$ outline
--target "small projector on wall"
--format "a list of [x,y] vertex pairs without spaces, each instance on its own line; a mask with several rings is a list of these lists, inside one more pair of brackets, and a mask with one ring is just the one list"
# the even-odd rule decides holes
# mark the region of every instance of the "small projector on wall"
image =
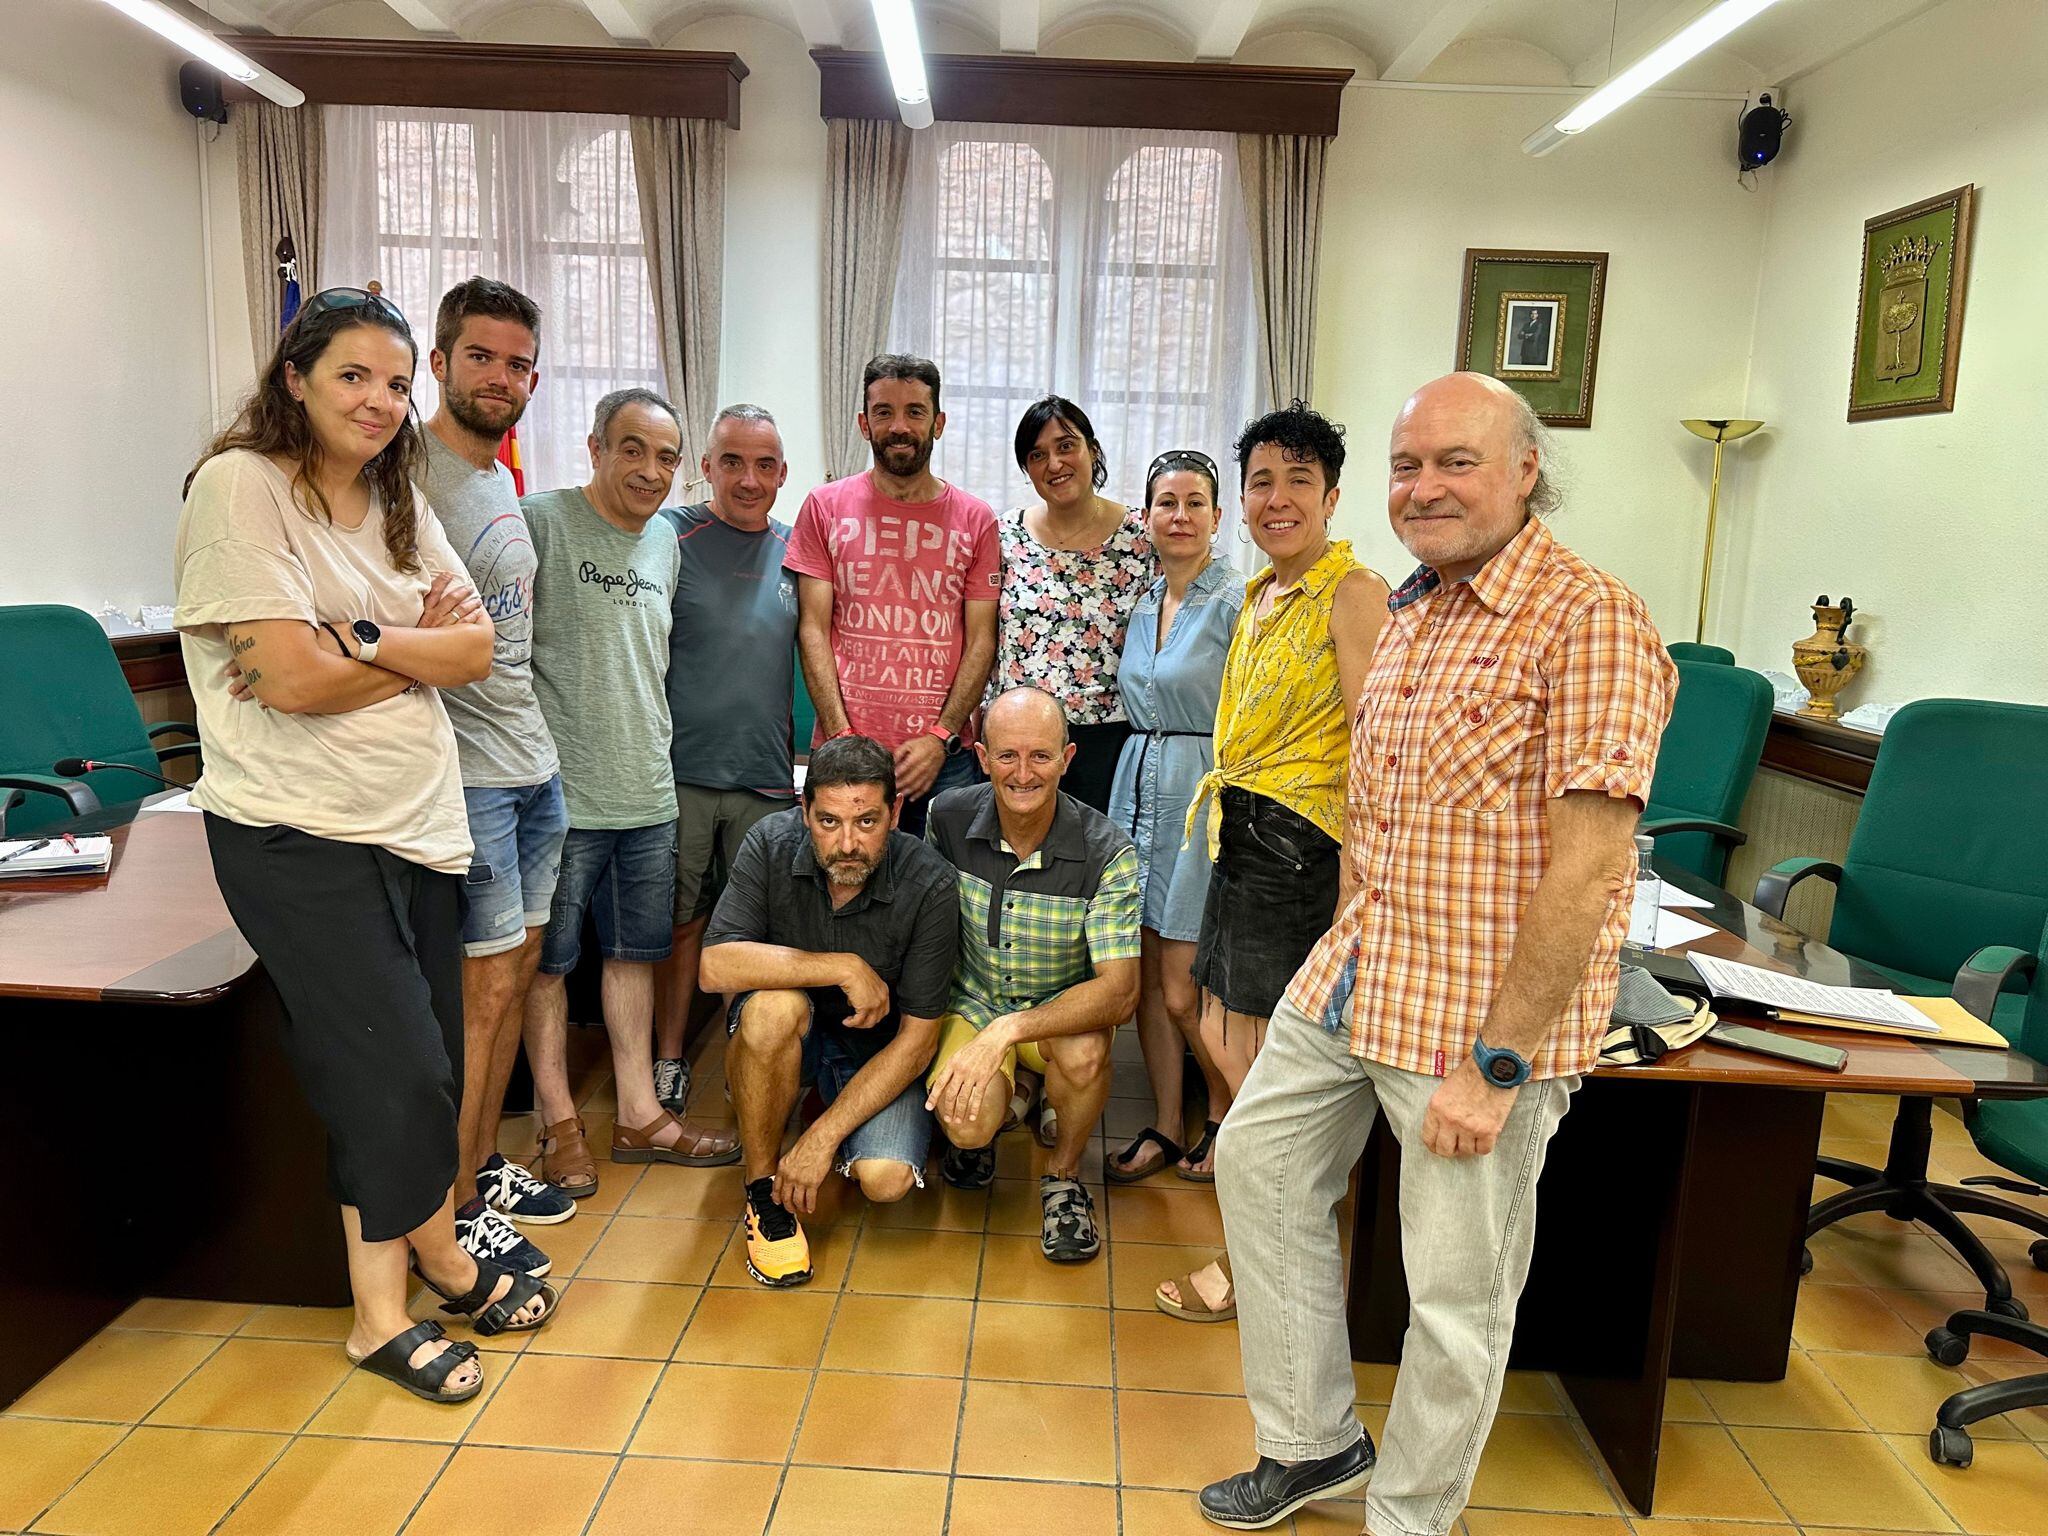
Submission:
[[1774,160],[1780,151],[1784,132],[1791,121],[1790,114],[1773,104],[1771,94],[1762,93],[1757,106],[1746,110],[1739,119],[1738,150],[1739,171],[1748,172],[1760,169]]

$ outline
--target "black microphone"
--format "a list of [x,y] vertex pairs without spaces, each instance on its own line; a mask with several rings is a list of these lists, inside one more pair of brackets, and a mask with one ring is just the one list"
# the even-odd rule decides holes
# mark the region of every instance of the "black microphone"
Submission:
[[79,778],[96,770],[118,770],[131,772],[153,780],[171,789],[183,791],[193,787],[149,770],[125,763],[91,760],[78,757],[72,757],[56,761],[52,769],[54,774],[67,778]]

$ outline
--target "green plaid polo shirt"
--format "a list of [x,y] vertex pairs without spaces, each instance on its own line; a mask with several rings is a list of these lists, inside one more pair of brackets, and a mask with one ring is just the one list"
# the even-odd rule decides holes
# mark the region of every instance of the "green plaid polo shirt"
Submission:
[[961,944],[953,980],[951,1008],[980,1030],[1000,1015],[1028,1010],[1093,977],[1096,964],[1140,957],[1141,891],[1136,853],[1129,837],[1099,812],[1062,792],[1044,845],[1021,862],[1003,838],[991,784],[946,791],[930,803],[926,837],[959,871]]

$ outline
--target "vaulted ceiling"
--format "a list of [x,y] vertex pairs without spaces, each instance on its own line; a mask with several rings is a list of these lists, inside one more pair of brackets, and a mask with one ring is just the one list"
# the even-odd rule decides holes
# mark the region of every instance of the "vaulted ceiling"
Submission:
[[[1088,53],[1114,30],[1117,51],[1157,57],[1302,61],[1304,36],[1337,44],[1331,57],[1370,78],[1479,84],[1595,84],[1706,8],[1711,0],[916,0],[927,47],[935,51]],[[873,47],[874,37],[867,0],[191,0],[225,26],[304,35],[404,35],[409,32],[487,40],[582,40],[659,45],[695,23],[723,16],[753,16],[798,33],[811,46]],[[1941,0],[1782,0],[1669,83],[1676,88],[1740,89],[1790,82]]]

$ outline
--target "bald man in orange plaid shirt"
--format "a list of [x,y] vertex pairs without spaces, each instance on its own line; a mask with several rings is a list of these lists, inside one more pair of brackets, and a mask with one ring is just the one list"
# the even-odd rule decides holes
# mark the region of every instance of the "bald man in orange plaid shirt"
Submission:
[[[1592,1069],[1614,999],[1634,868],[1632,838],[1676,691],[1676,674],[1641,598],[1558,543],[1543,518],[1557,500],[1544,468],[1545,436],[1528,403],[1494,378],[1458,373],[1425,386],[1406,402],[1392,430],[1388,508],[1393,530],[1421,565],[1392,596],[1354,719],[1337,921],[1294,978],[1218,1141],[1219,1188],[1236,1282],[1245,1384],[1256,1427],[1257,1466],[1200,1492],[1202,1513],[1226,1528],[1263,1529],[1308,1502],[1369,1486],[1365,1527],[1372,1536],[1444,1536],[1459,1520],[1499,1401],[1515,1313],[1533,1249],[1536,1178],[1580,1075]],[[1356,1418],[1335,1210],[1377,1111],[1402,1145],[1400,1208],[1411,1315],[1381,1454]]]

